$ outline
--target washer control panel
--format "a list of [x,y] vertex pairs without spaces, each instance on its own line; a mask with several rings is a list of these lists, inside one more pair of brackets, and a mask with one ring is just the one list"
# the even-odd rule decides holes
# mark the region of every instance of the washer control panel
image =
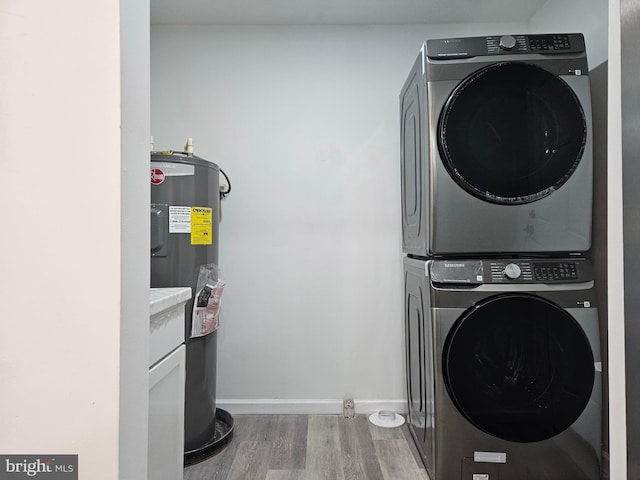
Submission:
[[490,279],[489,279],[483,283],[503,283],[505,282],[530,283],[534,281],[533,270],[531,263],[528,261],[496,260],[498,261],[489,261],[490,267]]
[[591,264],[587,259],[576,258],[576,259],[541,260],[537,259],[497,259],[469,260],[465,259],[447,260],[438,259],[431,261],[428,274],[434,283],[451,284],[522,284],[551,283],[568,283],[585,282],[593,280],[593,274]]
[[478,56],[524,54],[536,53],[547,54],[580,53],[585,51],[584,38],[582,34],[541,34],[535,35],[513,34],[494,36],[438,39],[427,40],[426,44],[427,56],[434,59],[445,59],[466,58]]

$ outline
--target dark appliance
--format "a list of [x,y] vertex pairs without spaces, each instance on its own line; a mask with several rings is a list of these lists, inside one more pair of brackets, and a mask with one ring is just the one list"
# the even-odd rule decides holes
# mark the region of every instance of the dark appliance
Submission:
[[[194,297],[200,265],[218,264],[218,248],[220,207],[219,166],[189,153],[167,151],[151,153],[151,288],[186,286],[191,287]],[[185,465],[195,463],[208,457],[229,441],[232,435],[233,419],[226,411],[216,408],[217,330],[203,337],[191,338],[191,325],[193,306],[193,297],[186,305],[186,331],[185,442]]]

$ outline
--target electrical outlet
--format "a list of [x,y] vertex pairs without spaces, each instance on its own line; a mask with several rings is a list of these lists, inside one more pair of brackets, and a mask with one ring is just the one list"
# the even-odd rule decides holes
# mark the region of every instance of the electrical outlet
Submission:
[[353,398],[351,395],[347,395],[344,397],[343,404],[343,416],[346,418],[353,418],[355,415],[355,406]]

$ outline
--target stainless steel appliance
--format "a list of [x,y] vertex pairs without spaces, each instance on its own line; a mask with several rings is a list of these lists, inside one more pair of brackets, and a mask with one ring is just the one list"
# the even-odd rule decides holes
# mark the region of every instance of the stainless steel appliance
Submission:
[[401,158],[403,250],[410,255],[427,257],[466,254],[543,253],[554,252],[562,254],[587,251],[591,244],[592,202],[592,129],[589,77],[583,36],[579,34],[547,34],[543,35],[514,35],[428,40],[424,45],[401,91]]
[[602,399],[599,327],[591,262],[581,258],[552,258],[423,260],[406,257],[404,263],[407,389],[409,404],[409,427],[432,480],[510,479],[527,480],[600,480]]

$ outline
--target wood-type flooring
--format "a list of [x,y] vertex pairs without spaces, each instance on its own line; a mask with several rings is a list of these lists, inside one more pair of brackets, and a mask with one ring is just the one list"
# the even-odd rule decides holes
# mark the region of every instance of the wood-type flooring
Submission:
[[406,425],[395,428],[381,428],[370,423],[367,416],[361,414],[349,419],[336,415],[238,415],[233,417],[235,425],[233,439],[225,448],[212,457],[200,463],[184,468],[184,480],[429,480]]

